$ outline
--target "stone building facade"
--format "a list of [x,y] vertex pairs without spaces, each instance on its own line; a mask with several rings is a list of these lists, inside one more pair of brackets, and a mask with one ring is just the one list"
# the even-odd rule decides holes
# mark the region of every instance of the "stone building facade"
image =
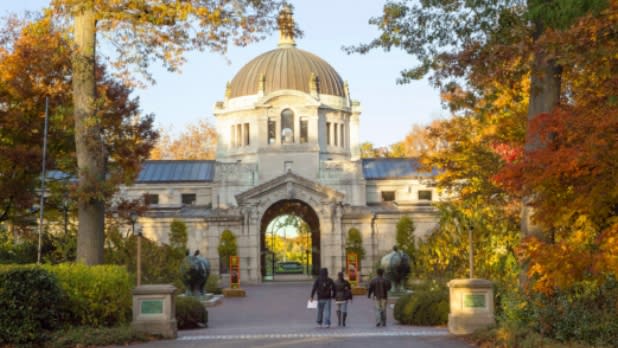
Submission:
[[143,197],[149,205],[148,213],[140,217],[138,224],[145,236],[167,243],[170,224],[175,218],[184,221],[189,229],[189,249],[197,249],[213,263],[216,273],[219,261],[217,249],[221,233],[227,229],[236,234],[241,265],[241,280],[252,282],[262,282],[265,270],[265,230],[270,221],[281,214],[292,214],[300,217],[310,226],[314,274],[321,267],[327,267],[333,274],[345,265],[345,242],[349,228],[357,228],[361,233],[366,254],[361,272],[367,274],[376,260],[391,249],[395,242],[395,226],[401,216],[408,215],[415,221],[417,237],[425,235],[436,227],[436,217],[432,202],[442,199],[433,188],[431,174],[419,172],[416,159],[361,159],[359,132],[361,103],[351,99],[349,86],[329,64],[317,56],[296,47],[292,30],[291,13],[285,9],[280,16],[280,39],[278,47],[255,58],[246,64],[226,86],[224,99],[216,103],[214,110],[218,139],[216,161],[146,161],[135,185],[121,189],[121,195],[130,199]]

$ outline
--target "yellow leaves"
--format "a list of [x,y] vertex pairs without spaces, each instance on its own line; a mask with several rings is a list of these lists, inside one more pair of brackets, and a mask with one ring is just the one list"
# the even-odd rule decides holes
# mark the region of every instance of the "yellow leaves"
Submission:
[[149,158],[157,160],[180,159],[214,159],[216,148],[217,135],[215,129],[211,124],[204,120],[200,120],[196,125],[190,125],[175,138],[168,131],[161,129],[161,135],[160,140],[151,153]]
[[559,234],[566,236],[555,241],[542,240],[537,237],[529,237],[524,241],[519,249],[520,260],[529,262],[528,275],[533,281],[533,290],[548,294],[558,289],[565,289],[580,281],[591,280],[601,280],[610,273],[618,277],[618,223],[600,233],[591,223],[587,216],[581,216],[576,219],[571,228]]

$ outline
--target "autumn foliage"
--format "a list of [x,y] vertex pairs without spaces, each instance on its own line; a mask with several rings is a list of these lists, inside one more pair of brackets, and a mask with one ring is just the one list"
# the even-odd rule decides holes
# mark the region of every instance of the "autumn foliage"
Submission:
[[[45,97],[49,97],[49,119],[47,169],[64,172],[68,178],[75,177],[78,171],[75,159],[74,124],[72,112],[71,83],[72,75],[70,38],[55,26],[49,18],[27,21],[11,17],[4,24],[0,48],[0,104],[4,105],[0,113],[0,150],[2,154],[0,158],[0,205],[0,220],[10,220],[19,223],[33,203],[38,200],[39,175],[41,170],[41,160],[45,106]],[[64,194],[53,189],[71,191],[70,200],[88,199],[93,195],[98,195],[106,200],[112,197],[119,185],[131,183],[139,172],[141,163],[147,156],[157,137],[157,133],[153,128],[153,115],[140,116],[138,101],[130,97],[131,90],[107,75],[100,64],[97,71],[97,114],[101,120],[103,144],[101,151],[105,154],[107,179],[99,188],[99,192],[79,192],[73,189],[72,180],[65,180],[63,187],[49,186],[52,190],[50,200],[55,200],[55,196]]]
[[521,259],[530,261],[529,274],[535,280],[535,289],[546,293],[565,288],[587,279],[602,281],[611,275],[618,278],[618,186],[617,182],[618,164],[618,63],[615,58],[617,47],[618,4],[613,0],[609,7],[598,16],[586,15],[566,30],[548,31],[542,41],[563,66],[564,91],[561,104],[550,113],[540,115],[529,125],[532,132],[538,135],[542,146],[531,149],[517,160],[510,163],[493,178],[514,194],[529,197],[529,204],[535,208],[534,220],[543,227],[543,236],[531,236],[525,240],[520,251]]

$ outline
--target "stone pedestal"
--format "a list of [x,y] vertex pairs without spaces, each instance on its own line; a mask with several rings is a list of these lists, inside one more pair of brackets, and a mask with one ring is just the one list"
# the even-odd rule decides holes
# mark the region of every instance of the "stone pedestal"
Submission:
[[175,317],[175,294],[176,288],[170,284],[154,284],[152,285],[143,285],[138,287],[133,290],[133,319],[131,325],[135,330],[161,336],[165,338],[177,338],[177,323]]
[[449,283],[450,312],[448,318],[448,328],[450,333],[457,335],[463,335],[472,333],[476,330],[488,327],[495,323],[494,312],[494,302],[493,285],[489,280],[481,279],[453,279]]
[[245,297],[246,295],[246,293],[244,289],[240,288],[225,288],[222,290],[223,292],[224,297]]

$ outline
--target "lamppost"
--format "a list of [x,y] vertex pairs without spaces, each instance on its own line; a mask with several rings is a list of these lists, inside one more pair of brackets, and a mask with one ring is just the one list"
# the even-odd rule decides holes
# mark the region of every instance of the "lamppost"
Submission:
[[138,216],[136,212],[132,211],[129,216],[132,226],[132,231],[133,235],[137,237],[137,258],[136,262],[137,282],[137,283],[138,288],[141,284],[141,233],[135,231],[135,224],[137,221]]

